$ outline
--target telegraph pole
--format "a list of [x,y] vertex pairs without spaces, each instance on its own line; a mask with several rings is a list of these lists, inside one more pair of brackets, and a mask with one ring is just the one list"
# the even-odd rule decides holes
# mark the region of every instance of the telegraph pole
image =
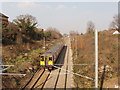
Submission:
[[76,35],[76,59],[77,57],[78,52],[77,49],[78,47],[77,46],[78,42],[77,44],[78,40],[77,42],[77,33]]
[[44,36],[43,39],[43,43],[44,53],[46,49],[46,43],[45,34],[45,30],[43,29],[42,28]]
[[44,52],[46,50],[46,46],[45,37],[44,35]]
[[98,32],[99,31],[95,30],[95,86],[96,90],[98,89]]

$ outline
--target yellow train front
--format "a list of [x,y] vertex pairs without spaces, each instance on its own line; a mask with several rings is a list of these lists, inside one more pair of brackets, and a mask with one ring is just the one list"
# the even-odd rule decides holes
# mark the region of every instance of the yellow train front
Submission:
[[53,47],[49,50],[41,55],[40,58],[40,66],[44,68],[52,69],[54,66],[55,62],[56,62],[59,55],[63,47],[63,43],[59,43],[61,44],[57,44],[57,45]]

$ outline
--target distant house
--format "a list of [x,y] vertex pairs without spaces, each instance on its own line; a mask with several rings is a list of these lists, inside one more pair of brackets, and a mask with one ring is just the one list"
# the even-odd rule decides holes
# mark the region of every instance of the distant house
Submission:
[[113,32],[113,34],[120,34],[118,31],[114,31],[116,32]]
[[2,21],[2,25],[5,26],[8,24],[8,19],[9,17],[1,13],[0,14],[0,24]]
[[1,13],[0,14],[0,22],[2,19],[2,22],[7,23],[8,23],[8,19],[9,17]]

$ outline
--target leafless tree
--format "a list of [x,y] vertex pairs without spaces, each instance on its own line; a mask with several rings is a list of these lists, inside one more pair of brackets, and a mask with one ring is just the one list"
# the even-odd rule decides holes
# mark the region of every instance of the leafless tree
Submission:
[[74,36],[80,34],[76,31],[73,30],[68,33],[72,36]]
[[110,24],[110,29],[115,29],[119,31],[120,31],[120,19],[118,15],[115,15],[113,18],[113,20]]
[[87,26],[87,33],[94,32],[95,28],[95,26],[93,22],[92,21],[88,21]]
[[62,35],[59,31],[58,29],[51,27],[50,26],[47,30],[47,32],[50,32],[51,33],[51,37],[54,38],[61,38],[62,36]]

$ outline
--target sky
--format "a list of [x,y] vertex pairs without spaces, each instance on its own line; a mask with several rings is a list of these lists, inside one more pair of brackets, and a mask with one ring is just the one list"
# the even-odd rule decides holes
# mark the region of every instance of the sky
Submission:
[[8,16],[9,16],[9,21],[12,21],[13,19],[17,19],[15,18],[20,15],[29,14],[35,17],[37,17],[36,18],[38,22],[38,27],[41,28],[46,29],[50,27],[56,28],[62,33],[68,33],[71,31],[77,31],[80,33],[85,33],[87,28],[87,23],[88,21],[92,21],[94,23],[97,30],[104,30],[109,28],[110,21],[111,23],[113,19],[113,16],[118,14],[118,2],[37,2],[39,1],[34,2],[30,1],[24,2],[14,2],[10,1],[12,2],[2,2],[2,13],[3,13]]

